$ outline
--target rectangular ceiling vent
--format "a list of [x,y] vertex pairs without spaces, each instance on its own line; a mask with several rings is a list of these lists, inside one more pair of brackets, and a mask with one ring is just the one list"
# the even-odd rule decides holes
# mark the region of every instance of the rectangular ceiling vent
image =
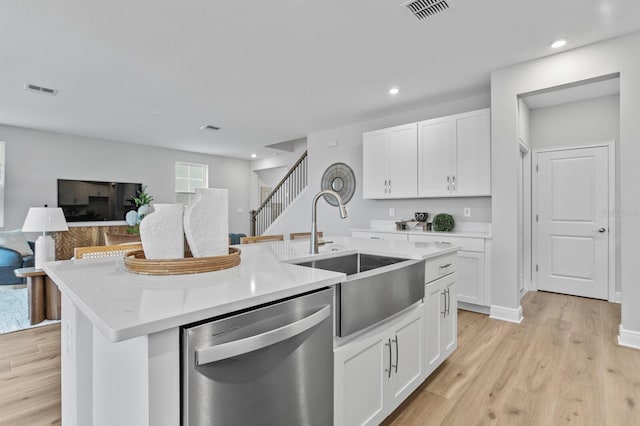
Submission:
[[42,94],[46,94],[54,96],[58,94],[58,90],[48,88],[31,84],[27,83],[25,85],[25,90],[28,91]]
[[403,4],[416,18],[417,20],[421,21],[441,13],[447,10],[451,7],[452,0],[413,0]]
[[206,130],[215,131],[220,130],[220,127],[215,126],[211,125],[205,125],[200,127],[201,130]]

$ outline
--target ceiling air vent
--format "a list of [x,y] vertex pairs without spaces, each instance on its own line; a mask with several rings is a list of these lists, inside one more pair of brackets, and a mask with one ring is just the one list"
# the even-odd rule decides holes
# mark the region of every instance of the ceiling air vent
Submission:
[[201,130],[206,130],[215,131],[220,130],[220,127],[215,126],[211,125],[205,125],[200,127]]
[[25,86],[25,90],[27,91],[55,96],[58,92],[58,90],[48,88],[26,83]]
[[447,10],[451,7],[452,0],[414,0],[402,4],[420,21],[424,20]]

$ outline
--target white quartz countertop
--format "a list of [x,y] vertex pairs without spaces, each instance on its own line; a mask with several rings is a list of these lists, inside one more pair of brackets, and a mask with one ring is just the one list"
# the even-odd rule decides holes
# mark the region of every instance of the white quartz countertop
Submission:
[[231,269],[199,274],[164,276],[150,276],[131,273],[125,270],[123,260],[74,260],[50,262],[44,265],[44,271],[58,286],[63,294],[110,340],[115,342],[149,334],[259,305],[339,283],[344,280],[345,274],[295,265],[289,262],[333,256],[337,254],[357,251],[417,259],[426,259],[456,251],[459,247],[432,243],[380,240],[344,237],[326,237],[327,244],[320,247],[320,254],[309,255],[309,240],[299,240],[237,246],[241,249],[241,264]]

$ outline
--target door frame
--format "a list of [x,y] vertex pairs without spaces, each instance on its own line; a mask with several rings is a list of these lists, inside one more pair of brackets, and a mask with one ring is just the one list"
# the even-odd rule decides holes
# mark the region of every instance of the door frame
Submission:
[[519,149],[521,165],[519,165],[519,179],[522,179],[518,188],[519,194],[518,204],[522,203],[521,209],[518,220],[522,220],[524,229],[522,245],[518,244],[518,252],[523,247],[523,252],[518,254],[522,259],[523,271],[518,271],[518,273],[522,272],[524,281],[524,290],[519,296],[520,300],[529,290],[537,290],[537,286],[533,288],[533,275],[532,234],[532,213],[533,209],[532,204],[532,181],[533,177],[532,168],[532,151],[522,139],[519,139]]
[[[615,211],[616,199],[615,140],[609,140],[601,142],[590,144],[549,148],[533,150],[533,159],[536,169],[538,164],[538,155],[541,153],[572,150],[589,148],[604,147],[608,148],[608,166],[609,194],[608,207],[609,233],[608,256],[608,302],[616,302],[616,216]],[[538,223],[535,219],[538,211],[538,176],[536,170],[532,168],[532,174],[535,173],[535,177],[532,180],[532,236],[532,290],[538,291],[538,275],[534,265],[538,265]]]

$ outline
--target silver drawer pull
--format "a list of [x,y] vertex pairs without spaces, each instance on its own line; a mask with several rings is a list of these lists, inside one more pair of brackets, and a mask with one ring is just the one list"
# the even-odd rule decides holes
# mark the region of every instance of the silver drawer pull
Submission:
[[451,242],[441,241],[437,241],[434,243],[439,244],[452,244]]
[[449,267],[452,266],[452,263],[450,263],[443,265],[439,266],[440,269],[444,269]]
[[377,237],[371,236],[370,239],[376,239],[380,240],[384,238],[380,237]]

